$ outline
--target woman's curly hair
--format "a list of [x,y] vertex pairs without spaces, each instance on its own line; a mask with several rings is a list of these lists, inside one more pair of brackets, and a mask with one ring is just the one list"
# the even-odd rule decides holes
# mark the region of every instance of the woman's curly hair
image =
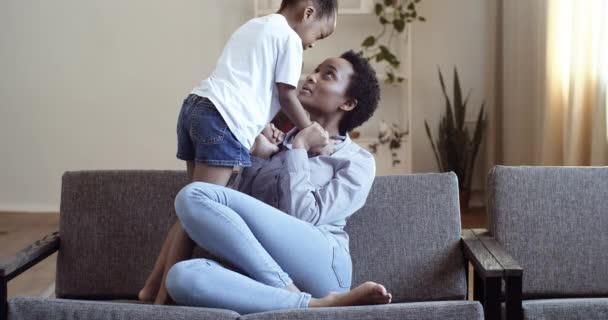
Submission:
[[380,88],[375,71],[365,57],[350,50],[341,55],[342,58],[350,62],[353,67],[354,73],[351,78],[349,86],[347,89],[346,95],[357,102],[356,106],[353,110],[346,113],[339,123],[339,129],[341,134],[348,132],[359,126],[372,117],[378,106],[380,99]]

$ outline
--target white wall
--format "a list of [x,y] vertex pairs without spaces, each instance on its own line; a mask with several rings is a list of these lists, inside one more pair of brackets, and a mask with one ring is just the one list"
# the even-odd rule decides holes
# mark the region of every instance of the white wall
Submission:
[[[437,165],[424,126],[424,119],[428,121],[436,140],[440,117],[445,113],[445,102],[441,89],[436,67],[441,67],[448,94],[452,98],[453,68],[457,67],[464,96],[472,88],[472,92],[465,121],[475,121],[482,102],[485,98],[486,107],[491,107],[494,99],[494,89],[496,13],[497,0],[460,0],[456,1],[440,0],[425,0],[420,3],[420,13],[427,18],[427,22],[415,24],[412,30],[413,38],[412,68],[413,80],[412,137],[413,172],[426,172],[437,171]],[[474,189],[482,188],[485,176],[484,153],[483,148],[477,158],[475,177],[473,185]]]
[[169,1],[159,0],[109,0],[97,1],[69,0],[2,0],[0,6],[0,210],[39,211],[58,211],[61,174],[67,170],[96,169],[161,168],[182,169],[183,164],[175,159],[175,126],[181,100],[200,79],[211,71],[228,36],[254,13],[251,1],[233,0],[212,1],[190,0]]
[[[67,170],[102,169],[182,169],[183,163],[175,159],[175,123],[181,100],[197,82],[211,71],[227,38],[240,25],[253,15],[251,0],[132,0],[128,1],[110,0],[2,0],[0,8],[0,210],[35,211],[58,211],[61,174]],[[428,21],[413,28],[413,103],[412,118],[413,168],[415,172],[437,171],[422,121],[427,118],[434,129],[444,106],[436,72],[436,65],[441,66],[451,89],[451,68],[458,65],[463,88],[473,88],[470,112],[476,112],[483,98],[492,102],[493,43],[495,0],[424,0],[419,8]]]

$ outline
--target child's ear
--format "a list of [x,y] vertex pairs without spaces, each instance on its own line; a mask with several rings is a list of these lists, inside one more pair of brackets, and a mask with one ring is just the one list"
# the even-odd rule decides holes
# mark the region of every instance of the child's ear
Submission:
[[314,6],[307,6],[306,8],[305,6],[304,12],[303,21],[308,21],[314,18],[314,14],[316,13],[316,10]]
[[358,101],[355,99],[349,99],[343,103],[339,108],[344,111],[351,111],[358,105]]

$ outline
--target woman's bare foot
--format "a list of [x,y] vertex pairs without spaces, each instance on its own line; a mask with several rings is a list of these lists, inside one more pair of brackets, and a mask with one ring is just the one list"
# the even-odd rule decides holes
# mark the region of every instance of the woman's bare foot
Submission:
[[364,305],[385,304],[389,304],[392,299],[392,295],[388,293],[385,287],[374,282],[366,282],[348,292],[342,293],[332,293],[320,299],[311,299],[308,307],[326,307],[349,306]]

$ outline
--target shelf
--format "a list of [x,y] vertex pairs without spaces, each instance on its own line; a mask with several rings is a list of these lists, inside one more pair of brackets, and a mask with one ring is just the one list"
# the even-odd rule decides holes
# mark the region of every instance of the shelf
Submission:
[[[379,80],[381,85],[383,85],[384,84],[386,79],[387,79],[387,75],[386,74],[382,74],[378,79]],[[301,81],[305,81],[309,73],[302,73],[299,80]],[[405,75],[403,74],[398,74],[395,76],[400,77],[401,77],[405,80],[403,81],[406,82],[410,79]],[[399,83],[394,83],[397,84]]]
[[[374,0],[352,0],[348,1],[342,0],[339,7],[338,12],[339,15],[359,15],[370,14],[374,13]],[[265,6],[261,8],[257,8],[256,13],[257,17],[271,14],[276,13],[280,4],[280,1],[271,5],[271,7]],[[355,4],[348,5],[353,2]],[[258,1],[261,2],[266,2],[264,1]]]
[[[376,137],[372,137],[362,136],[355,139],[351,138],[352,141],[358,144],[369,144],[378,142],[378,138]],[[406,134],[405,136],[401,138],[401,142],[405,142],[409,141],[409,134]]]

